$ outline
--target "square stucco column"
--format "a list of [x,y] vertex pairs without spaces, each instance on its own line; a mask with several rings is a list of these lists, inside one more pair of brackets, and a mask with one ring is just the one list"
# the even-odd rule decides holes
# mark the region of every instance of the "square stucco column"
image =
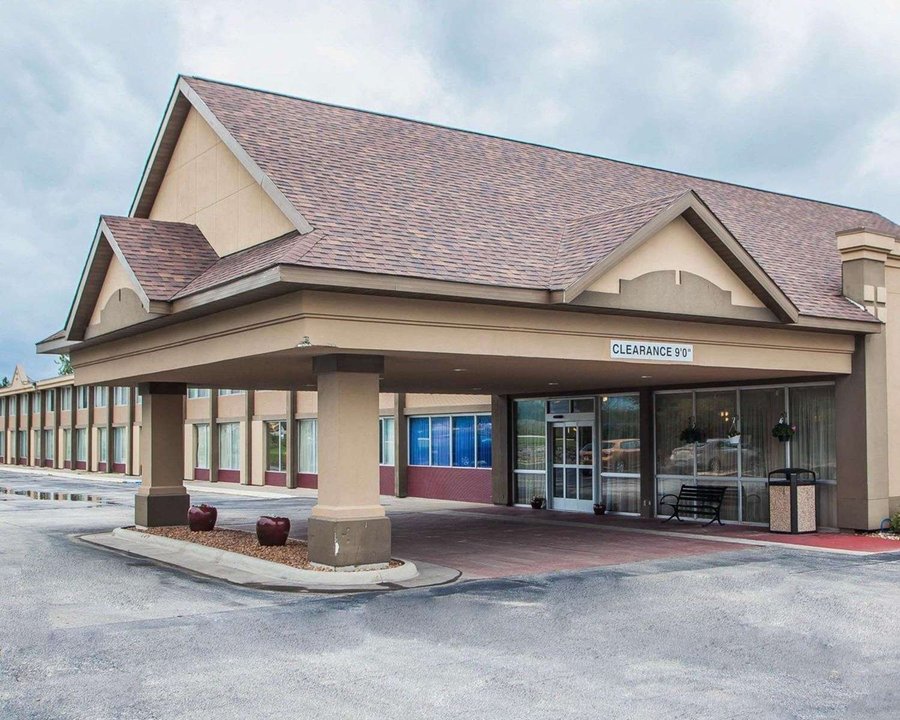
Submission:
[[511,452],[511,405],[509,396],[503,395],[493,395],[491,399],[492,439],[492,503],[498,505],[512,505],[513,501],[512,492],[512,481],[510,456]]
[[317,377],[318,402],[318,503],[312,510],[308,528],[308,549],[310,562],[336,568],[383,566],[390,561],[391,545],[390,523],[379,500],[379,388],[384,362],[381,356],[332,355],[316,357],[314,367]]
[[140,386],[143,398],[141,436],[142,483],[135,496],[135,525],[149,527],[173,525],[186,525],[190,499],[183,482],[184,432],[184,409],[186,386],[179,384],[149,383]]
[[[850,375],[839,378],[836,384],[836,425],[837,497],[838,525],[843,528],[877,529],[889,513],[889,412],[888,383],[891,366],[888,359],[887,328],[878,333],[857,336]],[[896,245],[894,238],[862,229],[856,229],[837,233],[837,245],[842,260],[843,294],[864,307],[876,318],[887,323],[886,261]]]

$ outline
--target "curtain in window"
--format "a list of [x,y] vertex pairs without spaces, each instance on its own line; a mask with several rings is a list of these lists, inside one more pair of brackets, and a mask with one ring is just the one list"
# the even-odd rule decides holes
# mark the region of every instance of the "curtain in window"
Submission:
[[792,466],[815,470],[819,479],[828,480],[836,480],[835,398],[833,386],[815,386],[817,387],[791,388],[789,392],[790,408],[788,421],[797,427],[797,431],[790,443]]
[[195,446],[195,467],[201,469],[208,469],[210,457],[209,436],[210,426],[207,424],[194,424]]
[[286,466],[285,449],[286,422],[281,421],[265,422],[266,436],[266,447],[267,469],[269,471],[283,472]]
[[436,466],[451,466],[451,461],[450,443],[451,441],[451,426],[450,417],[431,417],[431,465]]
[[[127,438],[126,429],[123,427],[113,428],[113,462],[119,464],[124,464],[126,461],[126,444]],[[206,427],[208,432],[208,424]]]
[[477,453],[477,466],[481,468],[488,468],[492,467],[492,419],[490,415],[478,415],[476,419]]
[[679,435],[688,426],[693,413],[693,405],[692,392],[671,394],[660,394],[656,396],[656,450],[657,470],[658,474],[686,476],[693,475],[693,446],[683,444]]
[[741,411],[740,423],[742,454],[742,473],[744,477],[766,478],[768,472],[786,466],[785,445],[771,435],[771,430],[785,410],[784,388],[763,388],[757,389],[742,390],[740,395]]
[[304,419],[299,422],[299,472],[304,473],[313,474],[317,473],[317,420],[313,419]]
[[430,465],[431,450],[430,446],[429,427],[429,418],[425,417],[415,417],[410,419],[409,424],[409,463],[412,465]]
[[219,426],[219,469],[236,470],[240,470],[240,427],[239,423],[224,423]]
[[76,429],[76,442],[77,446],[76,451],[76,460],[80,462],[86,461],[87,457],[87,433],[85,429]]
[[394,418],[385,417],[380,420],[381,438],[380,464],[385,465],[395,465],[394,453],[395,431]]
[[457,416],[452,418],[453,446],[453,465],[457,467],[475,467],[475,422],[473,416]]

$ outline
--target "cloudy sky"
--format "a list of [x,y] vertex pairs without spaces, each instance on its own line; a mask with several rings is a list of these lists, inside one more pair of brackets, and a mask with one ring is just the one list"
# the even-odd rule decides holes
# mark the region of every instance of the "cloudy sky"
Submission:
[[405,2],[223,2],[49,2],[5,0],[0,9],[0,377],[22,362],[35,378],[53,375],[54,360],[34,355],[34,342],[62,327],[100,214],[126,214],[176,75],[181,72],[452,125],[879,211],[900,221],[900,2],[767,2],[615,1],[590,3],[457,1]]

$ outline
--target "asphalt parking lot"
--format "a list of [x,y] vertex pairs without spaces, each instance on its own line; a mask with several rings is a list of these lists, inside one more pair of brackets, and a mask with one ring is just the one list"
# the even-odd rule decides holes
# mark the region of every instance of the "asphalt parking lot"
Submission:
[[[651,718],[884,718],[896,716],[900,670],[895,643],[900,634],[900,552],[864,557],[805,551],[786,547],[723,546],[714,552],[677,553],[587,568],[470,579],[444,587],[345,596],[288,594],[239,588],[82,544],[76,536],[131,523],[134,486],[0,470],[0,486],[86,492],[103,497],[103,503],[41,500],[0,494],[0,589],[0,718],[253,718],[269,716],[343,718]],[[194,494],[238,518],[273,512],[303,517],[313,500]],[[447,532],[449,513],[437,513],[429,523],[435,534]],[[552,548],[566,568],[566,547]],[[567,539],[576,554],[579,535]],[[397,516],[396,525],[413,522]]]

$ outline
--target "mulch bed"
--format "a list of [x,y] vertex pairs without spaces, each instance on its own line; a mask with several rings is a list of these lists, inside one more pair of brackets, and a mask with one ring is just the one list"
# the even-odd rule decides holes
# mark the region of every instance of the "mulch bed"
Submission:
[[[288,538],[286,546],[261,546],[258,542],[255,533],[226,529],[216,529],[206,532],[193,532],[182,526],[168,526],[142,529],[134,528],[140,532],[198,544],[241,554],[306,570],[312,570],[324,572],[333,572],[333,570],[310,564],[308,558],[306,542]],[[403,562],[391,560],[388,567],[399,567]]]

